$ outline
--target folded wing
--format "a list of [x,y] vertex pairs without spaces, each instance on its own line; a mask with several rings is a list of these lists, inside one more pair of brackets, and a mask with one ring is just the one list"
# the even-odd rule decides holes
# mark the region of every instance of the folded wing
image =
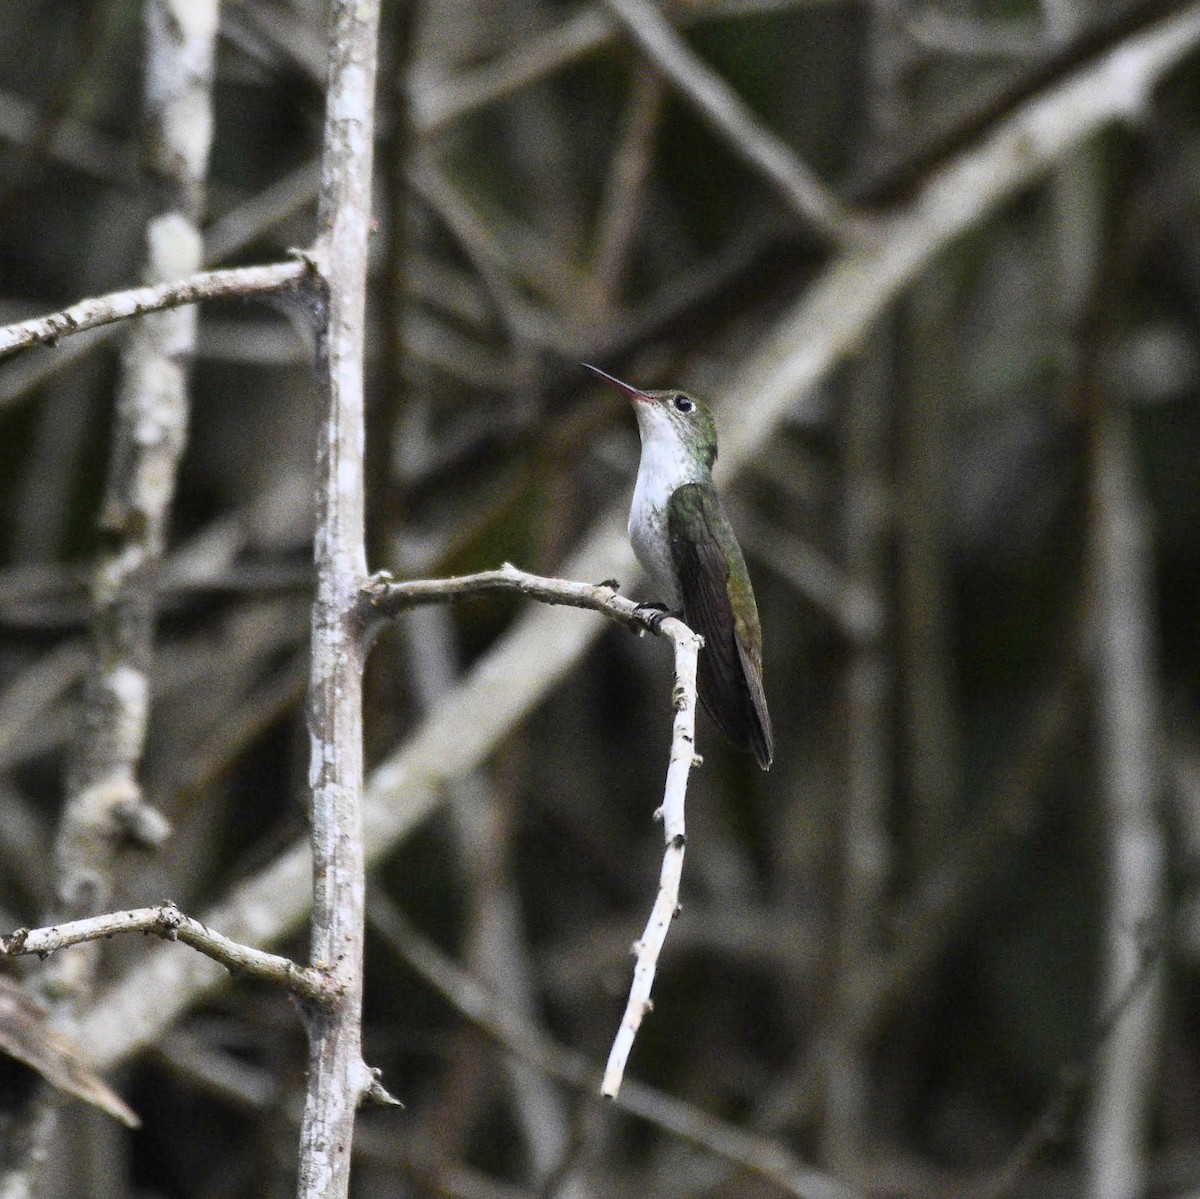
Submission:
[[715,722],[735,745],[754,753],[761,768],[768,769],[773,757],[773,736],[762,683],[762,646],[760,625],[747,568],[718,494],[710,483],[689,483],[674,490],[668,503],[668,538],[684,601],[684,620],[706,640],[699,659],[698,686],[700,698]]

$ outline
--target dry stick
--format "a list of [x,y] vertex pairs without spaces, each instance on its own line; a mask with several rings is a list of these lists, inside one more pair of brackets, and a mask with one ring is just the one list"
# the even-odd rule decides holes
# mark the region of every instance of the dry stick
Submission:
[[[888,217],[878,243],[841,254],[811,289],[782,313],[723,392],[739,413],[739,421],[725,428],[719,470],[727,477],[757,454],[783,416],[857,344],[879,311],[956,237],[1097,130],[1139,108],[1152,84],[1200,42],[1200,6],[1154,25],[1014,111],[992,134],[936,172],[911,202]],[[560,681],[589,646],[596,631],[556,611],[538,610],[519,619],[401,748],[375,771],[363,806],[368,861],[381,861],[438,805],[445,781],[475,769],[503,738]],[[156,1039],[183,1011],[223,983],[221,972],[197,955],[165,954],[160,950],[120,979],[84,1019],[81,1039],[100,1065],[114,1065]],[[271,945],[300,925],[308,909],[309,852],[298,843],[264,870],[243,883],[205,920],[245,943]],[[579,578],[636,577],[637,569],[625,530],[624,504],[614,507],[563,570]]]
[[[1140,212],[1155,195],[1142,179],[1140,152],[1118,197],[1116,221],[1105,239],[1100,212],[1104,183],[1099,157],[1081,154],[1067,160],[1056,178],[1060,203],[1060,304],[1079,329],[1077,379],[1072,380],[1087,419],[1089,435],[1089,613],[1082,623],[1094,673],[1101,867],[1104,892],[1098,1008],[1116,1005],[1143,952],[1139,940],[1165,920],[1167,855],[1159,805],[1163,774],[1159,740],[1160,725],[1151,523],[1139,475],[1130,414],[1107,394],[1099,359],[1113,326],[1112,297],[1124,292],[1138,247]],[[1083,1146],[1088,1194],[1096,1199],[1116,1199],[1145,1190],[1156,1061],[1161,1034],[1161,975],[1154,971],[1128,1013],[1100,1048]],[[1135,138],[1135,154],[1145,147]]]
[[182,942],[198,950],[231,972],[280,986],[298,998],[327,1004],[335,995],[334,985],[324,972],[297,964],[288,958],[239,944],[185,914],[173,904],[165,903],[152,907],[113,912],[37,929],[18,929],[6,937],[0,937],[0,956],[13,957],[32,954],[44,958],[71,946],[110,938],[119,933],[140,932]]
[[59,312],[0,327],[0,359],[38,344],[55,345],[61,337],[209,299],[278,293],[296,288],[309,272],[308,263],[298,260],[263,266],[234,268],[192,274],[182,278],[120,291],[81,301]]
[[318,275],[318,370],[321,399],[318,421],[314,596],[309,707],[311,749],[312,959],[339,985],[336,1003],[310,1013],[307,1087],[300,1137],[297,1195],[302,1199],[345,1199],[349,1192],[352,1141],[357,1108],[365,1098],[388,1099],[361,1057],[365,875],[362,810],[362,664],[365,652],[358,591],[366,575],[364,535],[364,407],[365,301],[373,155],[379,0],[333,0],[317,241],[311,258]]
[[666,849],[660,875],[659,889],[646,929],[634,947],[637,959],[631,988],[622,1022],[610,1053],[601,1087],[602,1095],[613,1100],[618,1095],[626,1064],[643,1017],[651,1010],[651,993],[658,959],[668,931],[679,909],[679,893],[685,846],[685,803],[688,774],[698,760],[694,750],[697,659],[702,640],[694,634],[666,630],[674,644],[676,681],[673,698],[676,711],[663,805],[655,814],[663,823]]
[[666,76],[719,135],[723,137],[741,157],[770,181],[789,205],[832,242],[849,245],[865,232],[866,224],[846,211],[838,200],[781,139],[764,126],[737,92],[686,43],[649,0],[605,0],[606,4],[654,66]]
[[[703,640],[675,618],[647,620],[671,642],[675,656],[674,717],[672,738],[663,803],[654,815],[663,822],[666,845],[658,893],[645,931],[634,947],[637,960],[627,1006],[609,1057],[601,1091],[607,1098],[615,1098],[620,1089],[625,1067],[643,1017],[651,1008],[651,995],[658,959],[671,923],[677,911],[685,842],[685,806],[687,782],[691,768],[698,761],[695,751],[696,675],[698,652]],[[601,610],[632,627],[639,627],[645,618],[643,611],[608,584],[595,585],[533,576],[507,564],[497,570],[456,578],[396,584],[380,578],[369,591],[372,606],[387,615],[407,607],[486,590],[511,590],[553,604],[567,603]]]

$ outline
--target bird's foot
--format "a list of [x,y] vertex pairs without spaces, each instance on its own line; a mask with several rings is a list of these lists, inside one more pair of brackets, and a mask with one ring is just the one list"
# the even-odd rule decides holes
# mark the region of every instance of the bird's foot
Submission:
[[670,616],[678,617],[682,614],[670,610],[664,603],[654,601],[640,602],[635,609],[639,613],[650,613],[646,621],[653,632],[658,633],[663,620]]

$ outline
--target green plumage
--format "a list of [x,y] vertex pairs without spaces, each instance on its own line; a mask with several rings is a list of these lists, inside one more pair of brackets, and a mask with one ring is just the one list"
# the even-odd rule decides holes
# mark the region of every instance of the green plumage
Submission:
[[698,482],[682,485],[673,491],[667,505],[667,529],[671,554],[682,593],[686,623],[705,638],[705,647],[699,658],[698,683],[700,697],[714,721],[735,745],[753,752],[761,768],[768,769],[773,757],[773,736],[762,683],[762,639],[757,609],[745,561],[717,492],[711,483]]
[[703,636],[705,644],[698,661],[698,695],[716,724],[737,747],[752,753],[765,771],[773,760],[773,737],[762,681],[762,639],[755,599],[745,561],[712,481],[711,471],[717,457],[717,432],[712,413],[700,399],[675,389],[642,391],[592,366],[586,367],[632,401],[643,447],[628,523],[631,545],[657,591],[655,599],[683,616],[690,627]]

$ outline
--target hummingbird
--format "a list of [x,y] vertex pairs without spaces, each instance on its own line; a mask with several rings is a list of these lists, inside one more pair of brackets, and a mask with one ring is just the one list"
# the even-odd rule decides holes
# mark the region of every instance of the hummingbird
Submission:
[[761,769],[768,769],[773,759],[773,737],[762,681],[762,638],[756,603],[744,558],[712,479],[711,470],[718,454],[715,422],[708,406],[696,397],[675,389],[642,391],[588,364],[581,364],[632,401],[640,433],[641,457],[627,526],[632,547],[668,610],[679,615],[705,639],[698,667],[698,695],[715,723],[735,746],[754,754]]

